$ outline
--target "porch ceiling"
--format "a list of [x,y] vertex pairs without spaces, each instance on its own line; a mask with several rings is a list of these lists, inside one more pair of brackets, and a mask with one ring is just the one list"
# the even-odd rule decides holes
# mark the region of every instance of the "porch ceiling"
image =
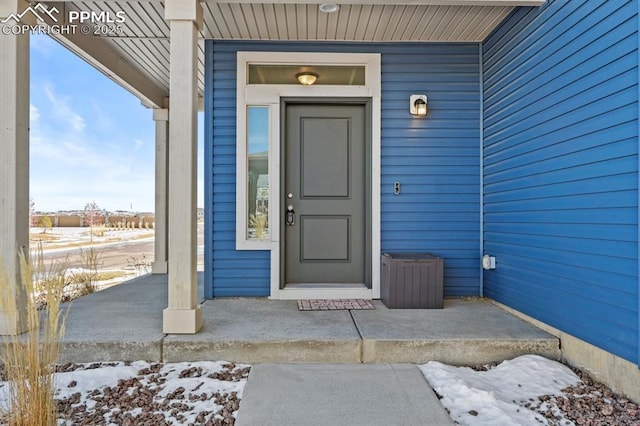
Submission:
[[[204,19],[200,39],[251,40],[355,41],[368,42],[480,42],[516,7],[544,4],[544,0],[465,0],[387,1],[385,5],[376,0],[349,0],[340,3],[340,11],[330,14],[319,12],[317,2],[302,0],[294,3],[230,0],[229,2],[207,1],[202,2]],[[97,1],[80,1],[50,0],[48,5],[57,7],[65,17],[72,10],[116,13],[122,10],[126,15],[122,33],[115,35],[54,35],[56,39],[133,93],[150,106],[163,107],[169,89],[169,27],[164,18],[164,2],[156,0]],[[199,89],[202,97],[204,84],[204,42],[199,45]]]

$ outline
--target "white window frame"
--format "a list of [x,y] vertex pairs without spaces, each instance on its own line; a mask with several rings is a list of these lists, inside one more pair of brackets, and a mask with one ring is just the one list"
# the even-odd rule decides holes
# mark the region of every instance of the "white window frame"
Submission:
[[[381,91],[381,54],[285,52],[238,52],[237,57],[236,154],[236,250],[271,250],[271,298],[285,299],[306,298],[331,298],[337,293],[339,298],[361,297],[380,298],[380,211]],[[280,289],[280,202],[280,102],[282,97],[293,97],[372,98],[371,160],[372,248],[372,289],[335,292],[336,289],[321,289],[310,291]],[[247,238],[247,172],[248,168],[247,153],[247,106],[269,106],[269,212],[269,239],[253,240]],[[248,64],[346,65],[365,65],[365,86],[345,85],[323,85],[315,86],[289,85],[247,84]]]
[[241,250],[267,250],[271,248],[272,222],[272,210],[271,205],[273,198],[271,194],[273,182],[272,175],[273,169],[271,163],[272,157],[269,153],[268,160],[269,186],[269,207],[268,212],[269,234],[269,238],[257,239],[248,239],[248,233],[247,200],[248,170],[247,112],[249,106],[268,107],[269,125],[269,130],[268,151],[271,153],[275,139],[273,134],[274,130],[274,123],[272,118],[274,107],[268,103],[260,103],[254,102],[245,104],[244,103],[243,110],[237,110],[237,147],[236,151],[237,155],[236,186],[236,249]]

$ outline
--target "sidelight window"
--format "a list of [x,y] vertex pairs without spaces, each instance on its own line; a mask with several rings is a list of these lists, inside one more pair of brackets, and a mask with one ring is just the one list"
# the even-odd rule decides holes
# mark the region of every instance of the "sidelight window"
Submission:
[[247,105],[246,154],[247,173],[246,186],[247,199],[246,204],[246,240],[269,240],[269,234],[269,107],[265,106]]

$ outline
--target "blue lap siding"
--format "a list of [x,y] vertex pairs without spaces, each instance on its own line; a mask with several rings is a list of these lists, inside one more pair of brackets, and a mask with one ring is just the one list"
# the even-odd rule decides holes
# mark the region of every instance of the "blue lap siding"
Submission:
[[[207,174],[206,209],[213,212],[208,216],[206,254],[207,295],[216,297],[229,296],[265,296],[269,294],[270,253],[266,251],[235,251],[236,51],[289,51],[381,53],[382,71],[382,122],[381,135],[382,151],[381,200],[382,204],[381,245],[383,251],[428,251],[445,258],[445,294],[451,296],[478,295],[480,290],[479,258],[480,220],[480,103],[479,48],[477,44],[408,44],[304,43],[240,42],[207,40],[206,45],[206,110],[207,120],[205,132]],[[409,113],[409,97],[411,93],[428,94],[430,110],[428,119],[415,119]],[[393,184],[396,180],[402,183],[402,194],[393,196]]]
[[497,258],[497,270],[484,272],[485,295],[630,361],[638,363],[638,37],[637,2],[550,0],[542,8],[520,8],[483,43],[484,109],[483,157],[484,249]]
[[[269,251],[235,251],[236,99],[236,52],[241,51],[284,51],[381,53],[382,68],[381,251],[428,251],[445,258],[445,296],[484,295],[630,361],[639,364],[638,213],[638,79],[638,1],[548,0],[544,7],[519,7],[481,44],[370,43],[206,41],[205,109],[206,222],[205,266],[207,297],[269,295],[270,269]],[[408,112],[408,95],[427,93],[430,112],[426,119],[412,118]],[[497,269],[483,272],[482,284],[479,268],[481,242],[485,252],[497,257]],[[402,194],[393,196],[393,182],[402,183]]]

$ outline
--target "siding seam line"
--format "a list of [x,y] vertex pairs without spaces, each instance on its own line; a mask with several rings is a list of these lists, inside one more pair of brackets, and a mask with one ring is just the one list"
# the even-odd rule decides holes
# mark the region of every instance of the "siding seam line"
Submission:
[[[480,178],[479,216],[480,222],[479,226],[480,232],[479,239],[480,259],[483,255],[484,251],[484,212],[483,208],[484,194],[484,124],[484,99],[483,52],[483,43],[478,43],[479,55],[479,62],[478,66],[479,82],[479,140],[479,180]],[[479,266],[480,272],[479,296],[484,298],[484,270],[482,266]]]
[[213,139],[213,125],[214,115],[213,96],[214,50],[213,41],[205,40],[205,53],[204,114],[204,225],[204,299],[212,299],[214,295],[213,274],[213,207],[214,203],[213,180],[213,170],[214,166],[213,155],[214,146]]
[[[637,296],[638,300],[637,309],[638,320],[637,331],[638,338],[636,343],[637,347],[637,358],[636,363],[640,369],[640,259],[637,259],[638,265],[637,288]],[[640,152],[637,153],[638,169],[638,199],[638,213],[637,220],[638,242],[638,256],[640,256]],[[637,30],[636,52],[640,52],[640,2],[637,2],[637,7],[636,24],[638,31]],[[640,110],[640,58],[638,61],[637,73],[637,79],[636,81],[638,93],[637,105]],[[640,143],[640,120],[637,114],[636,116],[636,120],[638,127],[638,143]],[[640,146],[637,143],[636,146]]]

